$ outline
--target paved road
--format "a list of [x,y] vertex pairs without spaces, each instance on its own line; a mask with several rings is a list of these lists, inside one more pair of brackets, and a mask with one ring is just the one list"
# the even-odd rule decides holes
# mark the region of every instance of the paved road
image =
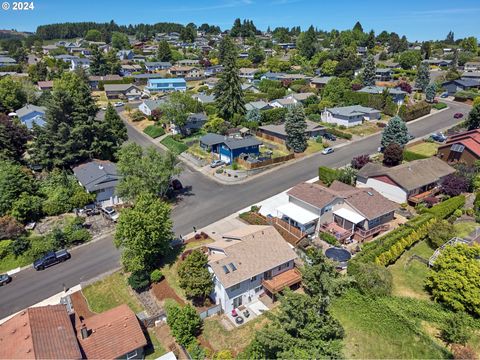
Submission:
[[[180,177],[184,186],[192,186],[191,194],[185,196],[173,210],[174,230],[178,235],[190,233],[193,226],[200,228],[216,221],[232,213],[276,194],[300,182],[317,176],[317,170],[320,165],[335,167],[346,165],[356,155],[375,152],[379,145],[380,134],[337,149],[333,154],[325,155],[318,154],[259,177],[251,182],[235,185],[222,185],[186,166]],[[39,272],[29,269],[14,276],[14,281],[7,286],[0,288],[0,318],[36,303],[63,290],[63,283],[70,287],[101,274],[118,266],[119,252],[113,247],[111,238],[106,238],[73,251],[70,261]],[[469,107],[462,104],[450,103],[450,108],[426,119],[408,125],[409,132],[416,137],[423,137],[433,132],[450,126],[458,122],[452,115],[457,112],[468,113]],[[152,142],[130,126],[127,127],[130,140],[138,143],[143,146],[150,146]]]

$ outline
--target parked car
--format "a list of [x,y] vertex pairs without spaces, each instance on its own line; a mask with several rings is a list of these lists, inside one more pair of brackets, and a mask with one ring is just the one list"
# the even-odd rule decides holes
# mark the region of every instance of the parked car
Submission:
[[65,249],[55,252],[52,251],[47,253],[45,256],[39,259],[35,260],[33,265],[34,267],[37,271],[45,269],[45,268],[65,261],[71,258],[71,257],[70,253],[66,250]]
[[447,138],[444,134],[440,132],[441,133],[435,133],[430,136],[432,140],[439,142],[444,142],[448,139]]
[[0,274],[0,286],[6,285],[7,284],[11,282],[12,280],[12,278],[7,274]]
[[183,186],[181,182],[177,179],[173,179],[170,184],[170,186],[173,190],[178,191],[183,189]]
[[441,94],[440,97],[443,98],[447,98],[448,96],[448,92],[445,92]]
[[213,160],[210,165],[211,168],[215,168],[223,165],[226,163],[222,160]]
[[415,136],[409,133],[408,133],[407,137],[408,135],[408,139],[409,141],[415,139]]
[[463,118],[463,114],[461,113],[455,113],[454,116],[455,119],[458,119]]
[[327,132],[327,133],[324,134],[323,137],[328,140],[332,141],[336,141],[336,137],[332,134]]
[[330,154],[334,152],[334,149],[330,147],[326,147],[328,148],[325,148],[322,152],[323,156],[324,155]]
[[109,207],[102,207],[101,209],[104,214],[110,219],[115,222],[118,220],[119,215],[113,207]]
[[124,105],[124,103],[122,102],[115,102],[114,105],[114,107],[120,107]]

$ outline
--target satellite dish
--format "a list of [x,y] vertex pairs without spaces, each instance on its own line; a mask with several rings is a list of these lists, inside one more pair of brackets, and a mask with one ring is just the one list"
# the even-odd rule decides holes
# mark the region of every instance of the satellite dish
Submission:
[[13,112],[12,112],[7,115],[10,117],[18,116],[17,115],[17,113]]

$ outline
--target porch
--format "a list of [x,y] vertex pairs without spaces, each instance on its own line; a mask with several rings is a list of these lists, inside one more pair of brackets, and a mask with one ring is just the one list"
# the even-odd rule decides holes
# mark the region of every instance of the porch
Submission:
[[408,202],[415,204],[415,205],[420,203],[424,201],[427,198],[435,195],[439,193],[440,192],[440,188],[439,187],[435,187],[431,189],[415,195],[408,197]]
[[275,295],[282,291],[286,288],[291,288],[291,287],[299,285],[302,279],[301,274],[297,268],[293,268],[275,276],[270,279],[264,280],[263,279],[262,284],[265,289],[266,294],[270,296],[275,301]]

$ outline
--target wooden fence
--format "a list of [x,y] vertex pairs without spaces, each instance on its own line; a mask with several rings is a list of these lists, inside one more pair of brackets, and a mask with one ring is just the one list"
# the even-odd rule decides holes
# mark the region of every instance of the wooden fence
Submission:
[[294,159],[296,154],[292,153],[287,155],[255,163],[251,163],[239,158],[236,161],[239,165],[249,170],[263,167],[288,161],[289,160]]

